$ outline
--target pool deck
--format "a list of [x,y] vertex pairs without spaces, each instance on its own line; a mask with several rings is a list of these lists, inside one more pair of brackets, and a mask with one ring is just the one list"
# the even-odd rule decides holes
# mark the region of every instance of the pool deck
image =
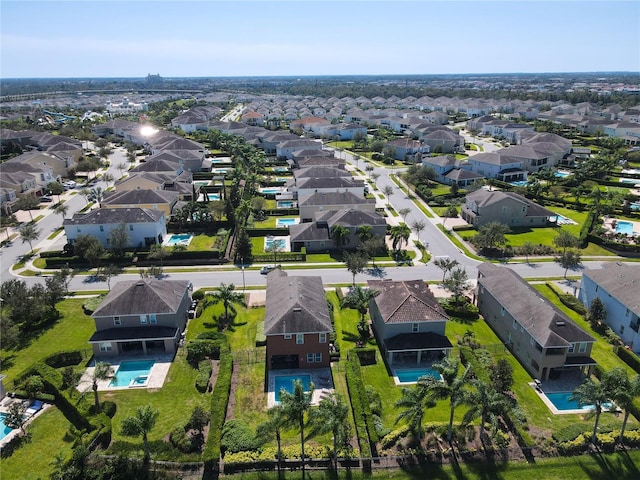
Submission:
[[[167,375],[173,359],[173,355],[140,356],[135,356],[119,357],[115,359],[105,359],[104,361],[111,364],[114,369],[120,365],[120,363],[127,361],[149,361],[153,360],[155,362],[149,374],[148,381],[143,385],[115,387],[109,385],[112,379],[111,377],[105,380],[98,381],[98,391],[110,391],[127,390],[132,388],[143,389],[158,389],[162,387]],[[92,379],[95,366],[92,365],[86,369],[77,386],[77,390],[84,393],[92,391]]]
[[638,233],[640,233],[640,222],[632,221],[631,220],[619,219],[610,217],[606,217],[603,222],[603,226],[608,232],[613,234],[617,234],[622,233],[617,231],[612,224],[613,221],[620,222],[624,222],[631,223],[633,226],[634,237]]
[[310,375],[314,388],[311,404],[315,406],[318,405],[321,399],[334,391],[331,369],[327,368],[310,369],[286,369],[269,371],[268,378],[267,407],[270,408],[278,404],[275,399],[275,376],[305,375]]
[[[26,407],[32,402],[16,398],[12,398],[7,395],[0,403],[0,413],[7,413],[10,405],[15,402],[23,403]],[[29,423],[42,414],[46,410],[54,406],[48,403],[43,403],[41,408],[33,414],[27,415],[27,419],[24,426],[25,430]],[[7,434],[0,442],[0,450],[11,441],[15,437],[20,434],[20,429],[14,429]]]

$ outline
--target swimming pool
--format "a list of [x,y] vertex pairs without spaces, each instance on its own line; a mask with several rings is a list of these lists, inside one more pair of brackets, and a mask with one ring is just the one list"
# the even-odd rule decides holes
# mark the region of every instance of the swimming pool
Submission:
[[283,249],[287,245],[286,244],[285,240],[281,239],[265,239],[265,249],[268,248],[276,248]]
[[0,413],[0,440],[4,439],[13,429],[5,425],[4,421],[6,417],[5,413]]
[[172,246],[179,245],[188,246],[194,236],[191,234],[172,234],[166,242],[166,246]]
[[212,169],[213,174],[214,173],[225,174],[228,172],[228,169],[224,168],[214,168],[216,169]]
[[278,172],[287,172],[290,170],[286,167],[273,167],[273,171]]
[[520,180],[522,181],[517,181],[509,182],[509,184],[516,186],[527,186],[529,182],[525,180]]
[[634,225],[632,222],[622,221],[618,221],[615,229],[617,233],[622,233],[628,235],[633,235],[634,233]]
[[278,201],[277,203],[277,207],[280,208],[292,208],[293,206],[293,201]]
[[276,225],[279,226],[287,226],[294,225],[298,223],[298,219],[294,218],[285,218],[281,219],[277,219],[276,221]]
[[274,194],[279,193],[283,190],[280,188],[263,188],[259,191],[262,193],[267,194]]
[[212,182],[208,181],[194,181],[193,184],[197,186],[206,186],[210,184]]
[[[544,393],[544,394],[554,406],[557,410],[561,411],[574,410],[587,410],[595,408],[593,405],[585,405],[581,407],[577,401],[570,399],[573,394],[572,392],[553,392],[551,393]],[[607,410],[612,407],[613,407],[613,403],[605,403],[603,406],[603,410]]]
[[631,203],[630,206],[631,210],[640,210],[640,203]]
[[441,380],[441,375],[437,370],[429,368],[420,368],[416,369],[398,369],[394,370],[394,376],[397,377],[397,383],[401,384],[416,383],[420,377],[429,376]]
[[560,171],[556,171],[553,175],[559,178],[565,178],[571,175],[571,173],[570,172]]
[[280,393],[283,388],[287,392],[292,393],[294,383],[297,379],[301,381],[306,392],[308,392],[308,386],[311,381],[311,376],[308,374],[303,374],[299,375],[286,375],[275,376],[274,380],[275,398],[276,402],[280,402]]
[[116,370],[115,375],[109,384],[110,387],[146,386],[150,372],[155,363],[153,360],[149,361],[145,360],[143,361],[123,361]]

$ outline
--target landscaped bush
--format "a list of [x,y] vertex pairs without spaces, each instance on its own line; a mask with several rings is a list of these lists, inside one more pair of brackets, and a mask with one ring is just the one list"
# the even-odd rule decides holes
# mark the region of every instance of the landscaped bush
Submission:
[[43,360],[46,364],[53,368],[60,368],[68,366],[74,366],[78,365],[83,361],[84,357],[82,351],[78,350],[73,350],[75,351],[58,352],[48,356]]
[[578,455],[585,452],[589,444],[590,438],[590,433],[582,433],[573,440],[559,443],[558,450],[561,455]]
[[410,426],[405,424],[398,428],[399,429],[394,430],[386,435],[381,439],[381,448],[386,449],[393,447],[397,443],[399,439],[406,437],[410,431]]
[[245,451],[257,450],[260,445],[256,439],[253,431],[247,424],[242,421],[237,419],[233,419],[225,423],[222,433],[221,440],[221,450],[223,455],[227,452],[235,453]]
[[110,418],[113,418],[117,410],[117,404],[114,402],[107,400],[105,400],[102,404],[102,412]]
[[371,457],[371,445],[365,419],[365,407],[363,403],[364,392],[360,393],[363,388],[359,359],[357,355],[351,354],[347,359],[345,372],[346,376],[348,390],[354,417],[357,437],[360,449],[364,457]]
[[194,451],[192,442],[186,432],[184,427],[176,427],[170,434],[169,440],[174,447],[180,451],[184,453],[190,453]]
[[622,347],[618,347],[615,351],[619,358],[620,358],[636,372],[640,374],[640,358],[635,354],[631,351],[627,349]]
[[581,423],[572,423],[567,426],[556,431],[552,433],[552,438],[559,443],[569,442],[574,440],[580,435],[584,433],[588,433],[589,427]]
[[442,303],[442,305],[445,311],[449,316],[454,317],[470,320],[474,320],[479,318],[479,311],[477,307],[470,302],[466,302],[461,304],[457,304],[453,301],[446,301]]
[[561,302],[567,307],[573,310],[583,316],[587,311],[584,305],[577,298],[570,294],[565,293],[560,290],[554,285],[548,282],[544,283],[548,288],[554,292]]
[[203,360],[198,363],[198,375],[196,376],[195,385],[197,390],[201,393],[203,393],[207,391],[209,385],[209,381],[212,373],[212,365],[210,360]]
[[467,346],[460,346],[459,349],[460,354],[461,362],[464,366],[470,365],[471,371],[474,376],[479,380],[488,384],[492,382],[489,376],[488,369],[484,366],[476,355],[474,350]]
[[220,446],[220,434],[225,421],[226,413],[230,392],[233,367],[233,360],[226,343],[221,351],[218,375],[211,399],[211,416],[209,433],[203,453],[202,457],[205,464],[205,476],[218,469],[217,468],[221,453]]

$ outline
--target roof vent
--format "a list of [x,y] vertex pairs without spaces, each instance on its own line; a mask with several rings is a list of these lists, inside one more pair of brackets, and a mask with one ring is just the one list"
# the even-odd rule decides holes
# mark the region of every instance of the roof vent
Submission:
[[556,326],[565,326],[565,322],[563,321],[556,321]]
[[302,310],[302,308],[300,307],[294,307],[293,310],[293,312],[301,312]]
[[139,280],[136,284],[136,286],[144,286],[144,282],[143,280]]

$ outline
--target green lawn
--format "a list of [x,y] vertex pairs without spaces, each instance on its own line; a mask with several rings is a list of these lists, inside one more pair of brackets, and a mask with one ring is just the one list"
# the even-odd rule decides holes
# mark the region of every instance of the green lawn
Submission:
[[59,351],[78,350],[85,350],[90,357],[91,348],[88,341],[95,330],[95,324],[92,318],[83,312],[82,305],[87,299],[66,299],[56,305],[62,316],[54,325],[33,339],[25,347],[14,350],[2,350],[2,373],[7,375],[5,382],[5,387],[9,387],[15,377],[32,364],[51,354]]

